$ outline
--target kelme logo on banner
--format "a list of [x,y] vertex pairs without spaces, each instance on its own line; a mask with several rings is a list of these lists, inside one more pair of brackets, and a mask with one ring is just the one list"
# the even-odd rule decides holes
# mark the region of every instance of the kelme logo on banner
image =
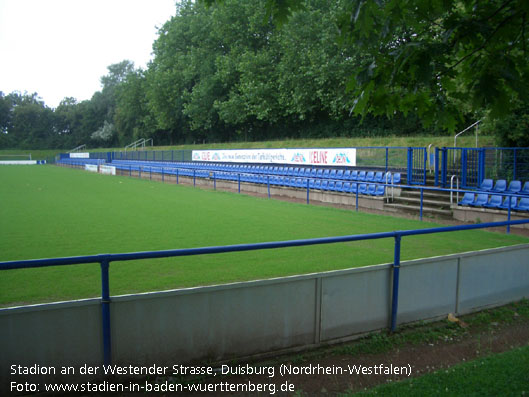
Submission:
[[337,153],[333,160],[333,164],[350,164],[351,162],[348,157],[345,153]]
[[291,162],[298,163],[305,163],[306,161],[305,156],[304,158],[303,154],[298,152],[299,153],[294,154],[292,158]]

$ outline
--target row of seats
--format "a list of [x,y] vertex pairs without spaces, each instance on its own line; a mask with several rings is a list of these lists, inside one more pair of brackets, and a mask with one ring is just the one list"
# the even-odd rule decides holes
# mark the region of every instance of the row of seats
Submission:
[[176,175],[202,178],[213,177],[218,180],[225,180],[236,181],[247,182],[259,184],[268,184],[278,186],[301,188],[307,188],[307,184],[310,189],[348,193],[356,193],[364,195],[381,196],[385,195],[385,185],[374,183],[361,183],[338,180],[294,177],[262,174],[239,173],[222,171],[211,171],[203,169],[198,169],[178,168],[166,166],[162,167],[158,166],[143,165],[119,162],[112,164],[120,169],[138,172],[153,172],[160,173]]
[[72,158],[62,158],[57,161],[57,163],[61,164],[74,165],[81,165],[90,164],[97,165],[104,164],[107,162],[106,161],[102,159]]
[[511,200],[510,204],[511,210],[522,211],[529,211],[529,197],[521,197],[519,200],[518,197],[510,196],[490,195],[486,193],[478,193],[478,194],[467,192],[458,204],[459,205],[463,205],[475,207],[493,208],[500,209],[509,209],[509,199]]
[[507,181],[503,179],[497,180],[495,184],[492,179],[484,179],[480,186],[479,185],[479,190],[485,192],[491,192],[511,194],[518,194],[529,195],[529,181],[524,183],[523,188],[521,181],[515,180],[511,181],[507,186]]
[[[270,177],[265,175],[254,175],[247,174],[241,177],[241,181],[262,184],[267,184],[281,186],[299,188],[306,188],[327,191],[333,191],[347,193],[355,193],[374,196],[383,196],[385,193],[385,185],[372,183],[370,184],[364,183],[348,182],[333,180],[313,178],[305,178],[282,176],[274,176]],[[221,179],[233,179],[233,173],[221,173],[215,177]],[[234,179],[237,180],[237,175]]]
[[111,163],[117,166],[122,165],[143,166],[147,167],[152,166],[165,166],[185,169],[210,171],[215,173],[219,172],[232,173],[237,180],[237,174],[275,175],[280,176],[331,179],[346,181],[353,181],[371,183],[388,183],[401,184],[401,173],[392,174],[379,171],[380,172],[359,170],[298,167],[264,166],[222,164],[206,163],[164,163],[147,161],[143,162],[122,160],[115,160]]

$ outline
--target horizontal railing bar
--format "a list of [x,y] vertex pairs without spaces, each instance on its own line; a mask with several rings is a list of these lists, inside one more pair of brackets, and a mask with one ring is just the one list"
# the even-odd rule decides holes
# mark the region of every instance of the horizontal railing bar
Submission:
[[100,263],[104,261],[123,261],[201,255],[271,249],[306,246],[313,245],[339,243],[395,237],[438,233],[496,227],[529,223],[529,220],[517,220],[513,221],[506,221],[443,227],[365,234],[320,238],[246,244],[179,249],[112,254],[104,254],[70,257],[13,261],[0,262],[0,270],[69,265],[87,263]]

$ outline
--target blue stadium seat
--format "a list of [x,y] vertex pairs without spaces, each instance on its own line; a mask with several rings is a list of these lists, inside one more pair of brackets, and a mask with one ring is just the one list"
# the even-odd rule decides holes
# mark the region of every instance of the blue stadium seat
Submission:
[[484,179],[480,185],[479,188],[479,190],[484,191],[491,191],[493,188],[493,180],[491,179]]
[[506,191],[507,185],[506,180],[500,179],[501,180],[497,180],[495,185],[492,191],[494,192],[498,192],[501,193]]
[[400,184],[401,182],[401,174],[399,173],[395,173],[393,176],[393,178],[392,183],[395,184]]
[[314,189],[321,189],[321,185],[322,181],[321,179],[316,179],[314,182]]
[[376,190],[376,185],[374,184],[369,184],[367,188],[366,194],[367,193],[369,195],[374,195]]
[[323,177],[323,172],[324,170],[320,168],[320,169],[317,170],[316,177],[321,178]]
[[366,179],[366,171],[361,171],[358,173],[357,180],[360,181],[365,181]]
[[[509,205],[509,196],[505,197],[503,202],[498,208],[504,209],[508,209]],[[517,204],[517,197],[510,197],[511,203],[511,209],[513,209]]]
[[363,183],[358,185],[358,194],[366,194],[367,190],[367,184]]
[[341,181],[337,181],[335,184],[334,189],[335,191],[342,192],[343,190],[343,182]]
[[350,192],[351,187],[351,183],[349,182],[344,182],[342,188],[342,192]]
[[336,175],[336,179],[343,179],[344,171],[341,169],[337,171]]
[[330,172],[329,178],[333,179],[337,178],[336,177],[337,170],[336,169],[332,169]]
[[521,191],[520,190],[520,194],[529,195],[529,182],[525,182]]
[[385,193],[385,186],[383,185],[376,185],[376,189],[374,193],[375,196],[383,196]]
[[386,182],[384,180],[384,176],[383,172],[376,172],[374,177],[374,181],[378,183]]
[[513,194],[517,194],[521,192],[522,186],[521,182],[516,180],[514,180],[510,182],[508,188],[505,193]]
[[375,175],[374,171],[371,171],[367,172],[365,180],[367,182],[373,182],[375,177]]
[[330,170],[329,169],[325,169],[323,173],[323,178],[329,178],[330,172]]
[[482,206],[488,203],[489,198],[488,194],[484,193],[478,193],[475,199],[472,203],[468,204],[471,206]]
[[469,205],[474,202],[475,195],[476,194],[467,192],[468,193],[465,193],[463,198],[462,199],[458,204],[459,205]]
[[517,206],[514,207],[514,210],[519,211],[529,211],[529,197],[522,197],[519,202]]
[[320,190],[327,190],[327,185],[328,187],[329,181],[327,179],[323,179],[325,180],[322,180],[320,188],[322,189]]
[[350,179],[353,180],[358,180],[358,171],[354,170],[351,173]]
[[332,181],[329,181],[327,186],[325,190],[332,191],[330,190],[334,190],[335,186],[335,181],[331,180]]
[[343,175],[343,179],[346,180],[350,180],[351,176],[351,171],[349,170],[345,170],[345,171]]
[[384,179],[383,183],[390,184],[392,179],[392,175],[390,171],[389,171],[385,174]]
[[495,208],[499,207],[502,203],[502,196],[498,195],[492,195],[490,198],[489,202],[483,205],[484,207],[491,208]]

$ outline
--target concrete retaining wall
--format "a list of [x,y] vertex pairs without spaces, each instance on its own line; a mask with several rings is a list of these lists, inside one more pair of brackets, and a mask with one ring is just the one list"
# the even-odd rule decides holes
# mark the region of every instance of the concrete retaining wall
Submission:
[[[113,297],[111,304],[112,346],[113,363],[125,365],[173,364],[204,360],[222,360],[346,339],[359,334],[388,327],[390,322],[392,267],[388,264],[366,267],[257,281]],[[444,316],[448,313],[467,313],[487,306],[498,305],[529,297],[529,244],[440,257],[402,262],[399,295],[398,324]],[[102,365],[101,311],[99,299],[0,309],[0,384],[5,385],[11,380],[10,369],[11,364],[61,366]]]

